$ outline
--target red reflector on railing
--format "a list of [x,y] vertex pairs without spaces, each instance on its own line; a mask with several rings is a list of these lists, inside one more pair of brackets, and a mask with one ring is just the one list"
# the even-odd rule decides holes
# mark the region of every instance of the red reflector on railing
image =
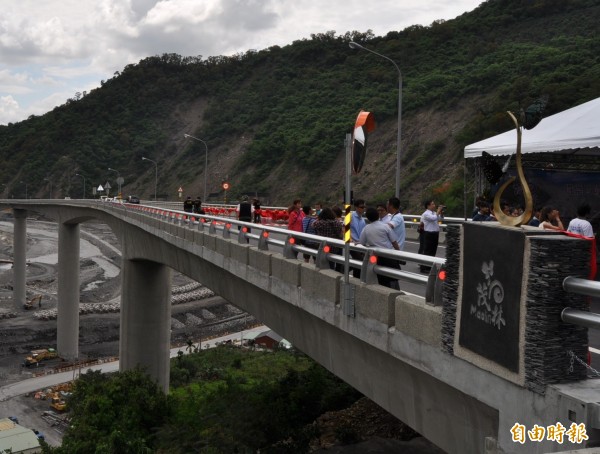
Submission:
[[296,241],[295,238],[294,239],[293,237],[289,239],[289,243],[291,244],[295,244]]
[[370,263],[375,264],[377,263],[377,256],[374,255],[369,258]]
[[327,244],[325,247],[324,245],[323,251],[326,253],[330,253],[330,248]]
[[226,226],[227,229],[230,229],[231,228],[231,224],[229,223],[227,223]]
[[444,270],[440,270],[438,273],[438,279],[445,281],[446,277],[446,271]]
[[248,229],[247,227],[243,227],[242,230],[244,233],[247,233]]
[[268,238],[269,236],[269,232],[266,231],[265,230],[262,234],[264,238]]

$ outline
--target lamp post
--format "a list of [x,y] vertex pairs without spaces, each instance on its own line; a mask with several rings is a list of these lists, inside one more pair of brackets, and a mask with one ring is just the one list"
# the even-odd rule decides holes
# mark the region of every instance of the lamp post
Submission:
[[349,44],[350,48],[355,49],[361,49],[376,55],[387,60],[392,63],[398,72],[398,108],[397,131],[397,157],[395,183],[395,197],[399,198],[400,194],[400,179],[401,157],[401,120],[402,110],[401,112],[402,104],[402,74],[400,68],[393,60],[386,56],[364,47],[356,42],[351,41]]
[[120,180],[121,182],[120,175],[119,171],[116,170],[109,167],[108,169],[109,171],[113,171],[117,173],[118,194],[118,196],[116,197],[121,197],[121,185]]
[[83,178],[83,197],[81,198],[85,199],[85,195],[86,181],[85,176],[84,176],[80,174],[75,174],[75,176],[78,176]]
[[154,200],[156,203],[157,199],[157,165],[156,161],[150,159],[145,157],[140,158],[145,161],[149,161],[153,163],[155,166],[155,183]]
[[204,180],[204,184],[203,201],[206,201],[207,193],[207,183],[208,161],[208,150],[207,145],[205,141],[194,136],[188,134],[184,134],[184,137],[193,139],[203,143],[205,147],[205,163]]
[[53,181],[49,178],[44,178],[44,181],[48,181],[50,185],[50,199],[53,199],[52,182]]

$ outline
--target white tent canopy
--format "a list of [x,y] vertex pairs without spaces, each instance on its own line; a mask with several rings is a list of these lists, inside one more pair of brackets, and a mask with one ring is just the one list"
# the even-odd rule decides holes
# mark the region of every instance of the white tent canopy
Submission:
[[[600,147],[600,97],[593,100],[543,119],[532,131],[523,129],[521,153],[563,152],[573,153],[577,150]],[[485,151],[492,155],[508,155],[516,152],[517,133],[514,129],[464,147],[464,158],[477,158]]]

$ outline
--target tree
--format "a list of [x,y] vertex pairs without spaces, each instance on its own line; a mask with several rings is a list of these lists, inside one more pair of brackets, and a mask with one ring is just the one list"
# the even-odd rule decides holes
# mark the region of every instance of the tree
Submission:
[[168,417],[167,398],[157,384],[146,373],[139,369],[111,374],[103,374],[99,371],[89,371],[81,376],[75,383],[73,393],[68,400],[68,404],[72,418],[70,427],[63,438],[63,445],[54,452],[64,453],[134,453],[153,452],[153,440],[156,429],[161,426]]

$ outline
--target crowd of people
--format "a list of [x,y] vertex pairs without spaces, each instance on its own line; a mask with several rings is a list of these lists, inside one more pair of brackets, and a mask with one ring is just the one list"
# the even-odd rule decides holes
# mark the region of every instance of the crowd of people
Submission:
[[[377,248],[403,251],[406,240],[406,227],[401,211],[400,200],[394,196],[383,202],[369,208],[364,199],[354,199],[350,225],[350,240],[352,244],[359,244],[369,248]],[[303,205],[302,199],[294,199],[287,211],[287,230],[342,240],[344,236],[343,210],[338,206],[325,207],[321,201],[312,205]],[[585,237],[594,237],[591,223],[587,219],[591,211],[590,204],[582,203],[577,209],[577,217],[571,220],[565,230],[558,210],[550,206],[535,209],[529,225],[540,229],[566,231]],[[419,254],[435,256],[437,252],[440,230],[440,224],[444,217],[445,206],[436,204],[435,200],[429,199],[423,202],[423,210],[417,230],[419,234]],[[251,201],[245,194],[235,209],[239,221],[261,223],[261,202],[256,198]],[[480,222],[497,221],[492,205],[483,197],[478,197],[471,221]],[[184,202],[184,212],[204,214],[200,197],[195,200],[188,196]],[[503,201],[500,205],[502,212],[507,216],[519,216],[523,214],[523,209]],[[382,266],[399,269],[404,262],[384,257],[378,257],[378,263]],[[378,275],[378,280],[381,285],[398,289],[398,281],[386,276]],[[351,250],[351,257],[357,260],[363,260],[364,255],[361,251]],[[317,248],[318,244],[307,240],[303,243],[308,247]],[[420,272],[430,273],[430,266],[420,265]],[[309,263],[311,258],[311,254],[303,254],[304,261]],[[360,269],[353,269],[353,275],[360,278]],[[340,248],[332,248],[332,253],[341,254]],[[339,265],[331,263],[332,269],[341,270]]]
[[[588,219],[592,209],[588,203],[581,203],[577,208],[577,216],[570,221],[566,228],[561,219],[559,210],[552,206],[537,207],[533,211],[533,215],[527,225],[545,230],[567,231],[575,234],[590,238],[594,237],[593,227]],[[483,197],[479,197],[476,202],[476,207],[472,215],[472,221],[480,222],[497,221],[493,208],[489,202]],[[519,216],[523,214],[523,208],[516,206],[512,206],[504,201],[500,202],[501,211],[507,216]]]
[[[406,238],[406,228],[400,208],[400,200],[393,196],[384,203],[380,203],[373,207],[367,207],[365,199],[354,199],[353,204],[354,209],[351,213],[350,231],[351,243],[367,247],[400,250],[404,249]],[[287,228],[291,231],[306,233],[340,240],[344,239],[344,229],[343,210],[338,206],[325,207],[321,201],[312,205],[303,205],[302,199],[294,199],[287,211]],[[422,254],[435,256],[439,238],[439,223],[443,218],[444,206],[437,207],[433,199],[424,202],[422,243]],[[236,210],[238,220],[248,222],[260,222],[260,202],[255,199],[251,204],[247,196],[243,196]],[[400,269],[401,261],[378,256],[378,263],[383,266]],[[388,277],[378,275],[380,284],[398,289],[397,281]],[[354,259],[363,260],[364,256],[363,252],[352,250],[351,254]],[[319,244],[307,240],[302,244],[315,249]],[[310,262],[311,254],[303,254],[304,262]],[[341,249],[333,247],[330,252],[340,255]],[[341,271],[339,264],[330,263],[331,268]],[[353,269],[353,275],[360,278],[360,269]],[[429,267],[421,267],[421,271],[429,273]]]

